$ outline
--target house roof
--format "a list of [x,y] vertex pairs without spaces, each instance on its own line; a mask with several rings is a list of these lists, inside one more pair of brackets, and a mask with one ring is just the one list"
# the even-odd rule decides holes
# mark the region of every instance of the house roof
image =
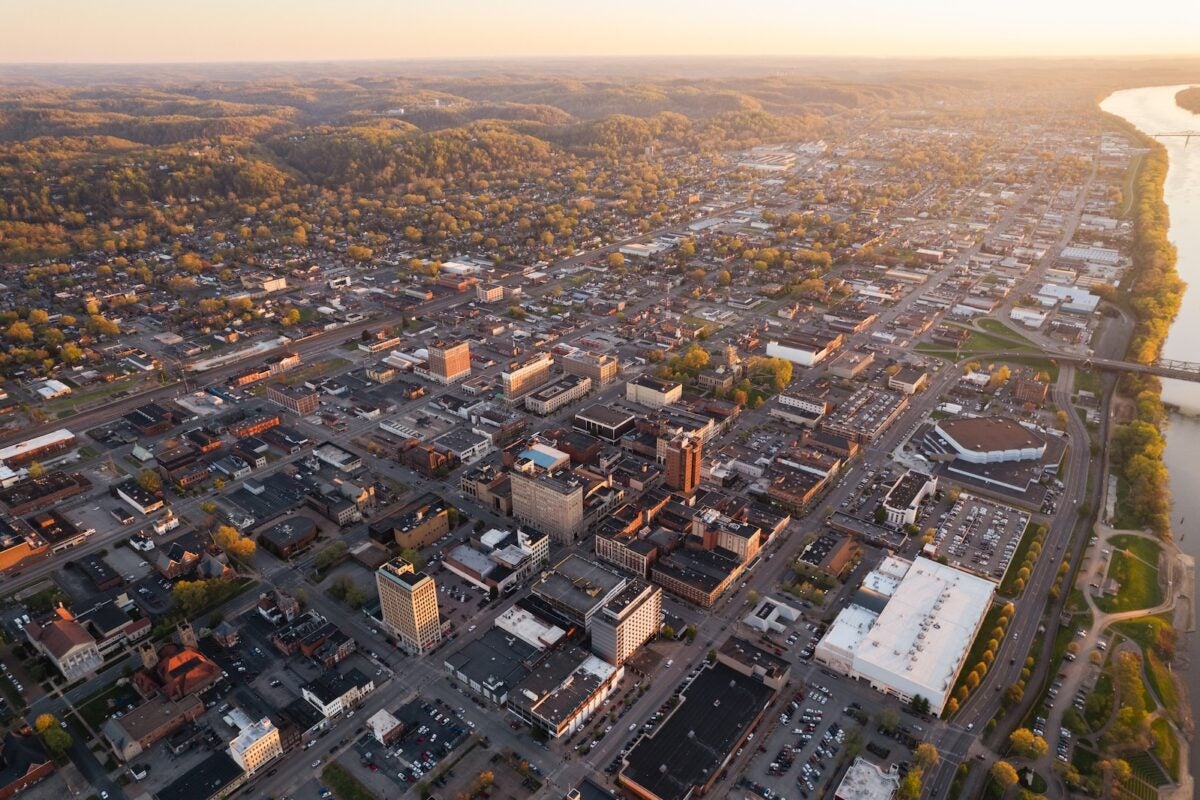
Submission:
[[57,618],[43,625],[32,623],[26,629],[30,636],[37,641],[51,654],[56,658],[62,658],[77,647],[96,643],[93,637],[66,609],[60,608],[56,610]]

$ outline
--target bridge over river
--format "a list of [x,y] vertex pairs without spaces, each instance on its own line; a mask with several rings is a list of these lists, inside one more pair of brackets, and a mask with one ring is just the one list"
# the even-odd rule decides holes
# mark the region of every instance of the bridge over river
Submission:
[[[1085,369],[1096,369],[1113,372],[1125,372],[1154,375],[1159,377],[1200,383],[1200,363],[1163,359],[1151,364],[1144,364],[1122,360],[1098,358],[1088,355],[1073,354],[1049,350],[1042,350],[1040,356],[1062,363],[1072,364]],[[979,354],[978,357],[993,358],[1027,358],[1040,354],[1014,351]]]

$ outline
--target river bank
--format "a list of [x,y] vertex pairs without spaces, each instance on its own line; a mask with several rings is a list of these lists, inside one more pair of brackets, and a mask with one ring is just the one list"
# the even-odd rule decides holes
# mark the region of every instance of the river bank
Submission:
[[[1176,95],[1187,86],[1168,86],[1118,91],[1101,102],[1101,109],[1130,123],[1167,162],[1157,198],[1166,213],[1166,233],[1174,252],[1174,271],[1194,289],[1184,292],[1162,340],[1158,357],[1192,361],[1198,360],[1195,342],[1200,341],[1200,148],[1188,148],[1186,139],[1165,138],[1159,144],[1151,138],[1157,133],[1196,129],[1196,117],[1176,103]],[[1200,493],[1195,490],[1200,481],[1200,384],[1164,379],[1156,391],[1157,403],[1164,413],[1159,426],[1166,441],[1161,453],[1172,498],[1167,532],[1180,552],[1194,560],[1200,558]],[[1180,642],[1177,659],[1186,675],[1184,682],[1190,699],[1200,696],[1200,672],[1192,666],[1200,664],[1200,639],[1193,630]],[[1189,606],[1177,618],[1177,624],[1190,628],[1195,616],[1195,585],[1186,592]],[[1191,765],[1200,764],[1200,742],[1192,735],[1189,748]]]

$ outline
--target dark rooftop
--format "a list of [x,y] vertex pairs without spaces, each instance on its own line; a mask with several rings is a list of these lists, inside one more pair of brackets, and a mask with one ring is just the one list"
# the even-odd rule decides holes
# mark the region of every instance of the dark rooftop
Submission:
[[771,699],[773,692],[769,687],[722,664],[703,669],[684,691],[681,702],[653,734],[640,739],[629,753],[621,777],[636,783],[664,800],[683,800],[718,772]]

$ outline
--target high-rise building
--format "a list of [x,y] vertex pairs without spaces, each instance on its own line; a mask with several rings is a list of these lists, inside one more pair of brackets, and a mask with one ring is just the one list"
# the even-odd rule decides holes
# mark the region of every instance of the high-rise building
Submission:
[[510,475],[510,481],[514,516],[520,521],[549,536],[558,544],[572,544],[584,531],[584,480],[569,470],[560,468],[550,471],[533,469],[525,471],[514,469]]
[[554,361],[550,353],[540,352],[521,362],[515,361],[510,363],[508,367],[501,375],[505,398],[510,401],[520,398],[549,381],[551,377],[551,371]]
[[403,558],[396,558],[382,565],[376,573],[383,623],[399,639],[402,647],[412,654],[422,654],[435,648],[441,641],[441,626],[435,581],[425,573],[415,571],[412,564]]
[[449,384],[469,377],[471,372],[471,363],[469,342],[452,342],[438,340],[428,345],[428,369],[430,377],[442,383]]
[[622,590],[599,610],[591,620],[592,651],[615,666],[620,666],[639,648],[657,634],[662,625],[662,588],[639,580],[631,580]]
[[700,479],[703,444],[701,438],[684,432],[666,442],[663,449],[666,485],[672,489],[690,496],[699,484]]
[[280,732],[269,718],[265,718],[244,728],[229,746],[230,755],[247,774],[253,774],[263,765],[283,754]]

